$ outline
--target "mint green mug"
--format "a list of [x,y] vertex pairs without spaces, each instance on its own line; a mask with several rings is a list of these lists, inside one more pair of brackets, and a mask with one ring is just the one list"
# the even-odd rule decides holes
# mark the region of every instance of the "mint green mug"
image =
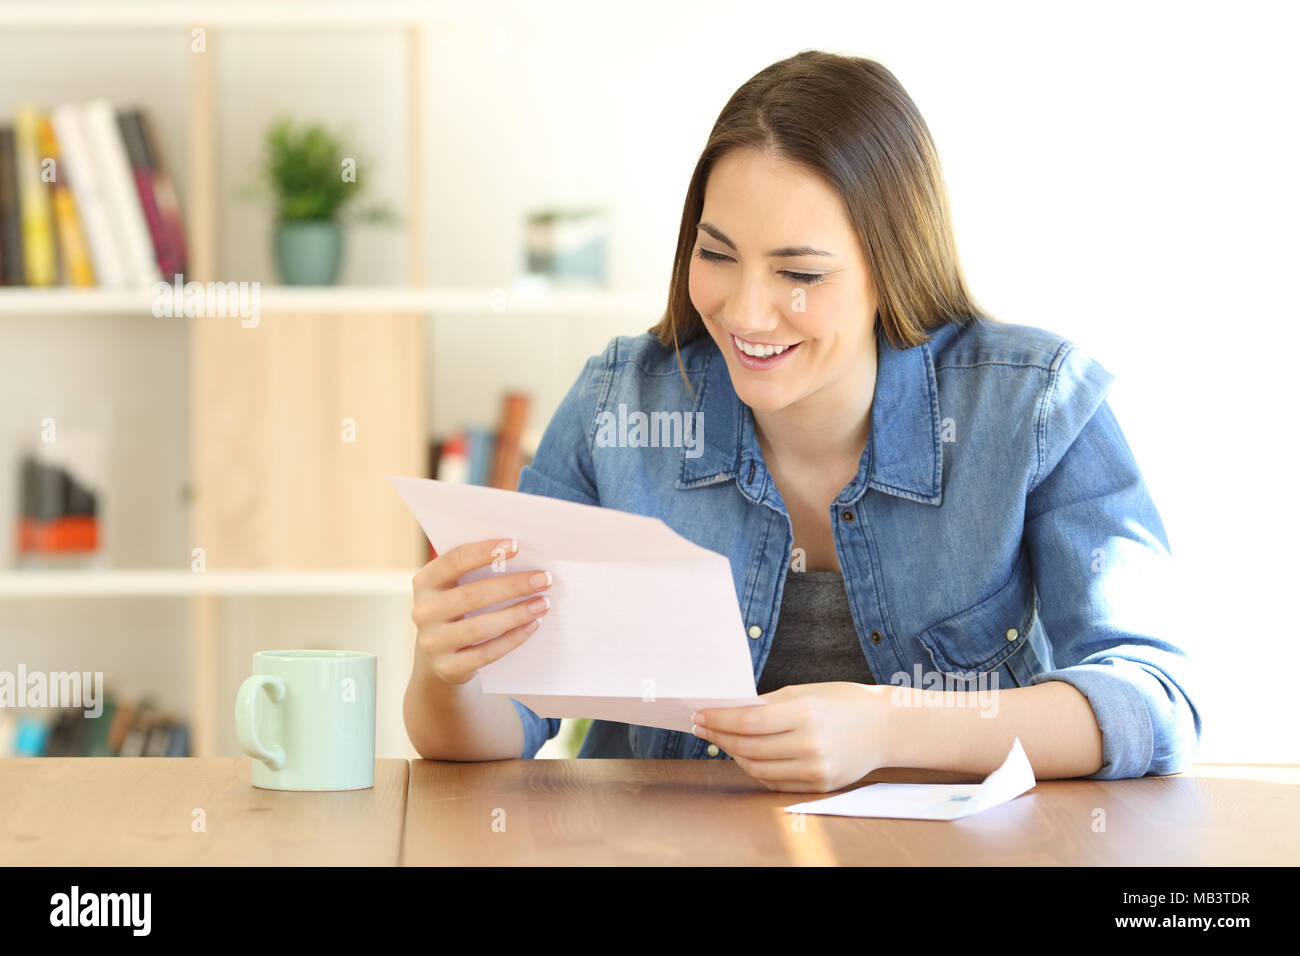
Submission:
[[262,789],[320,791],[367,789],[374,786],[376,656],[365,652],[321,650],[260,651],[253,655],[254,674],[245,680],[238,691],[235,710],[237,736],[241,747],[252,759],[252,786]]

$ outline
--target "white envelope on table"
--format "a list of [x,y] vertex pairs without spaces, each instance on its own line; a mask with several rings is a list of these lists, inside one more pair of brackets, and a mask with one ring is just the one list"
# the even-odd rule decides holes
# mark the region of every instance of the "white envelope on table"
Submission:
[[[465,575],[460,582],[524,570],[549,570],[553,580],[546,594],[553,602],[536,631],[524,644],[478,671],[483,692],[511,695],[542,717],[588,717],[689,732],[693,710],[758,704],[750,654],[728,559],[687,540],[658,519],[541,496],[480,486],[389,475],[388,480],[409,507],[439,555],[467,542],[494,539],[518,541],[518,554],[505,559],[501,571],[488,566]],[[484,612],[515,604],[513,600],[487,607]]]
[[1037,781],[1018,736],[1003,764],[978,784],[898,784],[876,783],[827,798],[788,806],[783,809],[793,813],[926,820],[956,820],[1005,803],[1033,788]]

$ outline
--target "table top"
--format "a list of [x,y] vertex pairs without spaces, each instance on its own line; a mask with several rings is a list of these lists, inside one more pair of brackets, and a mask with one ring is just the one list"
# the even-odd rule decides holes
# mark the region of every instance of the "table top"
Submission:
[[377,759],[374,789],[331,792],[272,791],[252,788],[249,758],[102,758],[8,758],[0,760],[0,860],[7,866],[54,866],[397,865],[399,858],[409,773],[407,760]]
[[[1229,865],[1294,864],[1300,860],[1300,826],[1294,813],[1300,793],[1300,767],[1199,766],[1182,775],[1113,781],[1048,779],[1014,801],[957,821],[920,821],[789,814],[782,808],[817,796],[769,791],[727,760],[511,760],[471,764],[413,761],[402,860],[407,865],[443,864],[532,865]],[[890,768],[871,774],[861,782],[968,783],[981,778],[954,773]]]
[[[260,790],[251,786],[248,758],[0,758],[0,861],[7,865],[588,865],[1294,865],[1300,858],[1300,824],[1293,813],[1300,795],[1300,765],[1197,765],[1182,775],[1111,781],[1082,780],[1039,781],[1033,790],[1002,806],[953,822],[789,815],[782,808],[818,795],[771,792],[751,779],[731,761],[581,760],[510,760],[475,763],[378,759],[373,790],[319,793]],[[978,777],[937,771],[884,769],[861,782],[978,783]]]

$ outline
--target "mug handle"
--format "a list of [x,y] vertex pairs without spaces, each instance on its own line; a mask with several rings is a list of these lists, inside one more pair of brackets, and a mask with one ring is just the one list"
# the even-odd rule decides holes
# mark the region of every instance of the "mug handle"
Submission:
[[259,741],[255,730],[254,709],[258,690],[265,688],[271,701],[276,702],[282,700],[286,692],[285,684],[280,677],[268,675],[252,675],[244,681],[238,691],[235,711],[237,736],[241,749],[252,757],[262,760],[271,770],[278,771],[283,767],[285,756],[283,748],[277,745],[273,750],[266,749]]

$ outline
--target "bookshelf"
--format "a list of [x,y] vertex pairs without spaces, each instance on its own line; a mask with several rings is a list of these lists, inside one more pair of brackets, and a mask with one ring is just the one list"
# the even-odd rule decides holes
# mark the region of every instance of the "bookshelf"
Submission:
[[[376,724],[380,755],[413,754],[400,723],[400,694],[413,649],[414,628],[409,622],[411,576],[424,560],[425,543],[413,519],[382,483],[384,473],[425,474],[429,436],[424,409],[430,388],[427,338],[430,320],[516,319],[522,322],[628,316],[647,326],[663,311],[663,297],[615,291],[430,286],[425,269],[429,246],[424,215],[414,211],[404,226],[405,286],[259,287],[260,329],[253,335],[235,317],[153,318],[151,289],[0,288],[0,330],[18,323],[60,336],[71,321],[102,318],[133,322],[176,322],[184,329],[184,395],[190,500],[188,541],[206,549],[207,572],[167,567],[0,571],[0,603],[31,608],[36,601],[112,608],[124,601],[186,606],[192,755],[231,755],[230,700],[250,661],[235,654],[231,635],[285,612],[254,609],[309,601],[385,602],[376,635],[356,635],[356,647],[378,651],[389,667],[383,692],[393,714]],[[424,210],[427,126],[423,95],[427,30],[464,13],[415,3],[281,5],[245,2],[116,2],[40,4],[20,1],[0,6],[0,31],[50,35],[62,30],[145,31],[172,39],[202,25],[208,51],[219,50],[224,30],[318,29],[399,31],[405,42],[400,109],[406,125],[403,189],[406,210]],[[218,267],[219,207],[228,197],[218,195],[217,56],[191,56],[185,69],[186,107],[184,181],[178,181],[190,254],[186,282],[228,281]],[[350,446],[320,438],[302,423],[346,416],[365,422],[366,440]],[[75,639],[92,644],[97,636],[89,632]],[[155,564],[175,564],[171,552]]]
[[[566,316],[654,315],[667,304],[662,298],[645,294],[573,289],[531,293],[495,288],[412,287],[294,287],[272,286],[259,289],[260,307],[271,312],[342,313],[371,312],[408,312],[469,318],[498,314],[530,318]],[[125,291],[105,289],[35,288],[0,288],[0,319],[96,315],[109,316],[151,316],[150,290]]]
[[250,596],[410,596],[413,571],[364,569],[329,571],[224,571],[197,573],[187,570],[151,570],[20,571],[0,573],[0,598],[75,598],[188,596],[203,595]]

